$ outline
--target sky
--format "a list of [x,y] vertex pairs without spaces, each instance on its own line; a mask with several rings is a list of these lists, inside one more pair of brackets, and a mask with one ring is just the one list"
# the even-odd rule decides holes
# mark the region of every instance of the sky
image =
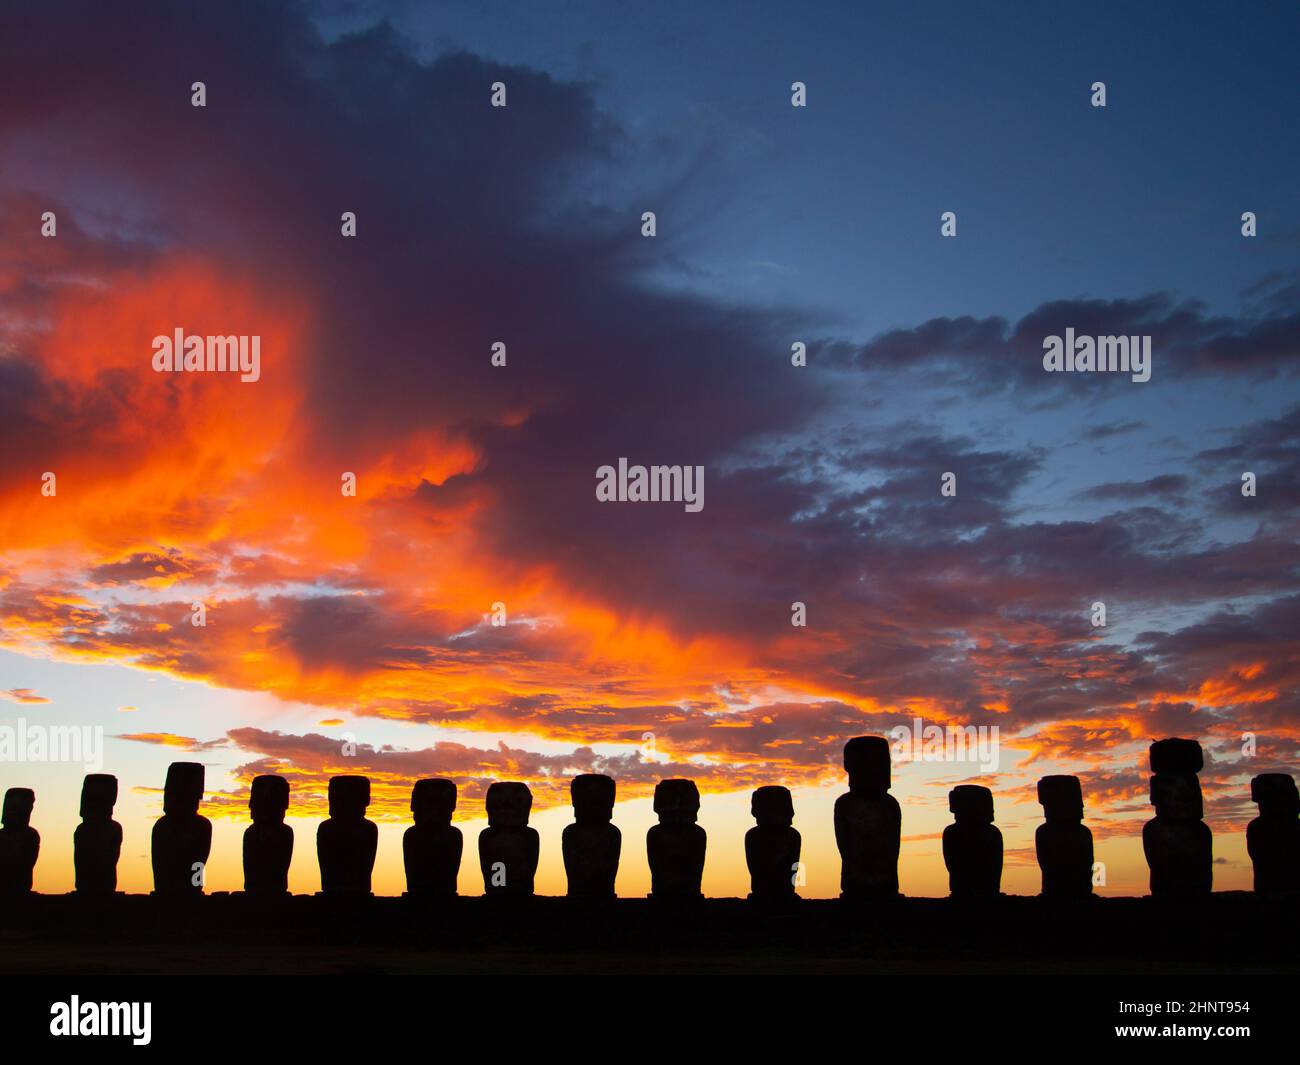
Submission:
[[[80,778],[90,768],[119,776],[123,890],[149,891],[148,837],[170,760],[203,761],[215,841],[206,886],[236,890],[250,779],[270,771],[290,778],[294,891],[319,889],[313,841],[331,774],[369,774],[381,833],[375,891],[403,891],[400,839],[415,778],[453,777],[467,844],[460,890],[482,891],[473,845],[492,780],[526,780],[543,846],[538,891],[564,892],[559,846],[573,774],[604,771],[618,780],[622,894],[648,891],[644,843],[655,781],[685,775],[701,785],[708,895],[743,895],[750,791],[771,783],[793,789],[810,896],[836,895],[840,868],[830,823],[845,739],[913,723],[999,728],[998,763],[894,761],[893,792],[903,806],[902,891],[946,894],[939,840],[955,783],[990,785],[1007,850],[1004,891],[1036,893],[1037,778],[1078,773],[1108,895],[1146,893],[1147,746],[1162,735],[1199,738],[1217,889],[1251,886],[1243,836],[1252,775],[1294,770],[1300,709],[1300,197],[1295,5],[1150,5],[908,4],[263,3],[205,4],[15,3],[0,36],[0,728],[86,727],[103,733],[102,759],[0,763],[0,785],[36,788],[37,890],[69,891]],[[620,460],[704,467],[704,507],[597,500],[597,469]],[[1152,378],[1043,371],[1043,338],[1064,334],[1150,336]],[[186,333],[260,336],[260,377],[154,371],[152,338]]]

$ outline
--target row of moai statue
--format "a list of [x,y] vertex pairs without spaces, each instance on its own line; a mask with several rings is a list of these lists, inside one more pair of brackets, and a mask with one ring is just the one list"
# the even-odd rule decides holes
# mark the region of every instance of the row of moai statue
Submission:
[[[1199,776],[1204,763],[1199,742],[1177,738],[1157,741],[1150,746],[1151,800],[1157,813],[1142,832],[1153,897],[1202,898],[1212,890],[1212,836],[1204,821]],[[834,803],[834,829],[842,860],[841,893],[848,900],[897,899],[902,811],[891,790],[890,746],[884,737],[866,736],[850,739],[843,750],[850,790]],[[199,763],[172,763],[166,776],[163,815],[152,828],[152,858],[155,894],[200,894],[211,844],[211,823],[200,814],[205,768]],[[1046,818],[1034,835],[1044,897],[1083,899],[1093,895],[1094,852],[1079,779],[1075,775],[1041,777],[1037,791]],[[564,829],[561,843],[570,897],[614,898],[622,835],[612,821],[617,785],[608,775],[583,774],[570,781],[575,821]],[[693,780],[668,778],[654,788],[654,809],[659,821],[646,835],[653,899],[700,899],[707,839],[697,822],[701,798]],[[329,817],[317,827],[317,849],[323,894],[369,894],[378,841],[377,825],[366,818],[371,784],[365,776],[342,775],[328,782]],[[452,824],[458,790],[451,779],[421,779],[411,789],[412,824],[402,837],[408,894],[429,897],[455,896],[463,849],[462,832]],[[533,796],[524,782],[496,782],[486,792],[487,825],[477,840],[486,895],[502,897],[532,896],[540,850],[538,833],[528,825]],[[1277,900],[1300,895],[1300,795],[1290,774],[1255,776],[1250,791],[1260,813],[1247,827],[1247,849],[1253,863],[1256,893]],[[942,846],[952,896],[963,900],[999,896],[1004,852],[989,788],[962,784],[948,793],[954,822],[943,831]],[[750,808],[757,824],[745,836],[752,899],[777,901],[797,897],[801,843],[789,789],[770,785],[753,791]],[[252,823],[243,835],[244,892],[261,897],[286,894],[295,834],[285,821],[291,795],[287,778],[265,774],[252,780],[249,802]],[[81,895],[112,894],[115,890],[123,829],[111,818],[118,791],[116,777],[91,773],[83,782],[80,824],[74,834],[75,891]],[[40,840],[30,823],[35,795],[30,789],[11,788],[5,794],[0,832],[0,893],[29,893]]]

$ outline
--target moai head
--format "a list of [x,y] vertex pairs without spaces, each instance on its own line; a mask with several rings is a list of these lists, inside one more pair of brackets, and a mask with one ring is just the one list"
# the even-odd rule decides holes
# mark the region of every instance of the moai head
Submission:
[[751,797],[751,813],[760,827],[791,827],[794,815],[792,797],[788,788],[780,786],[764,786],[755,790]]
[[1171,773],[1156,773],[1151,777],[1150,797],[1158,816],[1172,821],[1200,821],[1203,816],[1203,801],[1199,782],[1195,774]]
[[1203,769],[1203,753],[1198,741],[1179,738],[1169,738],[1153,742],[1149,749],[1150,769],[1153,774],[1172,774],[1195,775]]
[[113,811],[118,795],[118,782],[115,776],[107,774],[89,774],[84,777],[80,806],[80,816],[85,821],[100,821],[111,820]]
[[197,814],[204,790],[205,770],[201,763],[183,762],[174,762],[169,765],[165,781],[163,810],[165,815],[193,815]]
[[875,794],[883,794],[889,790],[891,783],[891,758],[888,740],[881,736],[860,736],[848,740],[843,751],[843,760],[852,791]]
[[449,779],[433,778],[424,778],[416,781],[412,789],[410,806],[415,824],[420,825],[428,824],[449,825],[457,804],[457,788],[455,782]]
[[1260,774],[1251,780],[1251,798],[1259,807],[1260,816],[1268,818],[1295,819],[1300,812],[1300,794],[1291,775],[1282,773]]
[[527,826],[532,804],[531,791],[525,783],[497,781],[490,785],[485,798],[486,809],[490,826],[496,828],[521,828]]
[[6,790],[3,802],[3,809],[0,819],[6,829],[18,829],[28,827],[35,800],[34,791],[26,788],[13,787]]
[[289,803],[289,781],[280,775],[258,775],[252,781],[249,798],[249,807],[252,820],[256,823],[264,822],[275,823],[283,822]]
[[363,820],[370,801],[370,782],[368,777],[357,775],[338,775],[330,778],[328,789],[329,815],[330,819]]
[[1080,822],[1083,816],[1083,800],[1080,780],[1077,776],[1057,775],[1040,778],[1037,787],[1038,802],[1043,806],[1046,820],[1053,823]]
[[653,808],[662,825],[688,825],[696,823],[700,805],[700,798],[697,786],[693,780],[685,779],[666,779],[659,782],[655,787]]
[[961,824],[972,823],[992,824],[994,820],[994,807],[992,791],[986,787],[977,785],[958,785],[949,792],[949,805],[956,822]]
[[576,823],[584,825],[596,825],[608,823],[611,819],[616,796],[616,783],[610,776],[599,774],[581,774],[571,779],[571,797]]

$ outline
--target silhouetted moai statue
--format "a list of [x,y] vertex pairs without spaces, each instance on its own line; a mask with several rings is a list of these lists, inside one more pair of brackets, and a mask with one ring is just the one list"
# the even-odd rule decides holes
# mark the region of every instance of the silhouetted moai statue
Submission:
[[5,792],[0,822],[3,826],[0,830],[0,895],[9,896],[25,895],[31,892],[34,866],[39,855],[40,839],[38,832],[29,825],[34,802],[34,791],[26,788],[10,788]]
[[408,894],[425,896],[452,897],[457,894],[457,881],[463,853],[463,839],[461,830],[450,823],[458,801],[456,784],[450,779],[427,778],[415,781],[410,802],[414,824],[405,831],[403,838],[403,851]]
[[155,893],[166,895],[190,895],[203,893],[204,867],[209,857],[212,831],[210,822],[198,813],[204,789],[205,769],[201,763],[176,762],[169,765],[164,790],[164,814],[155,824],[152,833],[152,861]]
[[849,779],[849,792],[839,797],[834,806],[835,836],[842,860],[841,891],[844,898],[870,899],[898,897],[898,864],[901,841],[901,812],[898,802],[888,793],[891,783],[891,758],[888,740],[879,736],[862,736],[850,739],[844,746],[843,760]]
[[367,777],[356,775],[340,775],[330,778],[328,790],[329,817],[317,827],[317,850],[321,876],[321,887],[324,894],[353,895],[370,893],[378,839],[378,827],[364,816],[370,802],[370,782]]
[[647,851],[652,880],[651,897],[658,899],[696,899],[702,897],[701,885],[707,844],[706,832],[696,823],[700,806],[699,791],[692,779],[667,779],[659,782],[654,792],[654,810],[660,822],[647,832]]
[[794,813],[791,793],[787,787],[765,786],[754,790],[751,799],[751,812],[757,823],[745,836],[746,860],[751,879],[750,899],[763,900],[792,899],[796,897],[795,883],[801,850],[801,835],[792,826]]
[[284,821],[289,803],[289,781],[280,775],[260,775],[253,779],[250,790],[249,805],[252,822],[243,835],[244,891],[254,895],[280,895],[288,892],[287,878],[294,846],[294,831]]
[[1047,776],[1039,780],[1037,787],[1038,800],[1044,809],[1045,823],[1038,827],[1035,834],[1036,854],[1042,874],[1042,895],[1059,899],[1085,898],[1092,895],[1093,839],[1090,830],[1082,824],[1083,800],[1080,779],[1075,776]]
[[1294,780],[1288,773],[1259,774],[1251,781],[1251,799],[1259,806],[1259,816],[1247,825],[1247,848],[1254,866],[1254,890],[1260,896],[1272,899],[1290,899],[1300,895],[1300,797]]
[[528,897],[533,895],[535,875],[539,857],[539,835],[528,823],[532,802],[531,792],[525,783],[498,781],[489,786],[485,799],[489,825],[479,833],[478,842],[480,865],[487,895],[495,897]]
[[949,805],[956,821],[943,830],[942,847],[945,864],[949,872],[950,892],[953,898],[970,899],[992,898],[999,895],[1003,860],[1003,843],[1001,834],[994,824],[994,806],[992,792],[986,787],[975,785],[959,785],[949,792]]
[[114,894],[117,884],[117,868],[123,836],[122,829],[112,816],[118,793],[118,782],[115,776],[104,774],[89,774],[84,777],[80,807],[81,824],[74,831],[74,851],[75,889],[79,894],[92,895]]
[[562,836],[562,850],[570,897],[597,898],[614,898],[615,883],[621,851],[621,832],[611,821],[616,795],[616,783],[610,776],[597,774],[582,774],[573,778],[570,786],[575,822],[564,829]]
[[1188,899],[1208,896],[1212,889],[1213,863],[1211,831],[1203,820],[1203,803],[1198,774],[1203,765],[1203,757],[1199,742],[1174,738],[1153,742],[1149,752],[1152,775],[1150,795],[1157,815],[1145,824],[1142,833],[1144,851],[1150,870],[1150,892],[1154,897]]

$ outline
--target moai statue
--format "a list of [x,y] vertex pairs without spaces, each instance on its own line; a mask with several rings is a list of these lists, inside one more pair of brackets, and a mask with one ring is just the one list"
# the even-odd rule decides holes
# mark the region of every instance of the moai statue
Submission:
[[328,789],[329,817],[317,827],[317,849],[322,892],[327,895],[366,895],[371,893],[371,879],[377,851],[378,831],[376,824],[364,817],[370,801],[370,782],[367,777],[356,775],[338,775],[330,778]]
[[118,863],[123,835],[121,826],[112,817],[118,794],[117,777],[106,774],[89,774],[84,777],[80,806],[81,824],[74,830],[73,851],[76,893],[86,895],[110,895],[116,892]]
[[707,844],[706,832],[696,823],[700,806],[699,792],[693,779],[665,779],[657,784],[654,794],[654,810],[660,822],[647,832],[647,851],[652,880],[651,897],[658,899],[697,899],[702,897],[701,885]]
[[798,874],[801,849],[801,835],[792,825],[794,814],[792,797],[788,787],[766,786],[754,790],[751,799],[751,812],[757,823],[745,835],[745,850],[747,866],[751,877],[751,900],[787,900],[797,898],[795,884]]
[[1289,774],[1271,773],[1256,776],[1251,783],[1251,799],[1259,806],[1259,816],[1248,824],[1246,836],[1248,852],[1254,865],[1254,891],[1261,897],[1277,900],[1293,899],[1300,894],[1300,797],[1294,780]]
[[4,795],[0,831],[0,895],[7,896],[25,895],[31,892],[34,866],[39,855],[40,839],[38,832],[29,825],[34,802],[34,791],[26,788],[9,788]]
[[843,898],[868,899],[896,898],[899,894],[898,865],[901,841],[901,810],[897,801],[888,793],[891,785],[891,758],[888,740],[879,736],[861,736],[850,739],[844,746],[843,760],[849,779],[849,792],[839,797],[834,805],[834,823],[836,840],[842,861],[841,892]]
[[1198,775],[1203,765],[1202,751],[1197,741],[1174,738],[1153,742],[1149,752],[1152,774],[1150,794],[1157,815],[1143,826],[1143,848],[1150,870],[1150,891],[1153,897],[1177,899],[1203,898],[1211,894],[1213,872],[1212,833],[1203,820],[1203,801]]
[[210,853],[212,828],[210,822],[198,813],[204,789],[205,769],[201,763],[176,762],[169,764],[164,791],[163,816],[155,823],[152,833],[152,861],[155,893],[162,895],[197,895],[203,892],[205,867]]
[[485,799],[489,825],[479,835],[478,841],[480,864],[487,896],[503,898],[531,897],[534,891],[534,879],[539,857],[539,836],[535,829],[527,826],[532,804],[531,792],[525,783],[498,781],[489,786]]
[[282,895],[288,892],[287,878],[294,846],[294,830],[284,822],[289,803],[289,781],[280,775],[260,775],[253,779],[250,790],[249,805],[252,822],[243,835],[244,891],[251,895]]
[[415,781],[412,791],[410,803],[414,824],[405,831],[403,838],[403,856],[409,894],[433,897],[454,897],[457,893],[457,881],[463,853],[462,831],[451,823],[457,802],[457,787],[453,780],[428,778]]
[[1042,895],[1058,899],[1077,899],[1092,896],[1093,839],[1090,830],[1082,824],[1083,804],[1081,785],[1078,776],[1061,776],[1042,777],[1037,784],[1038,801],[1044,807],[1045,823],[1037,828],[1035,835],[1036,854],[1042,874]]
[[573,778],[570,786],[575,822],[564,829],[562,836],[562,850],[570,897],[611,899],[615,897],[615,882],[621,851],[621,832],[611,821],[616,795],[616,783],[610,776],[596,774],[582,774]]
[[942,851],[949,876],[951,897],[962,899],[983,899],[999,896],[1003,859],[1003,843],[1001,834],[994,824],[994,806],[992,792],[986,787],[975,785],[959,785],[949,792],[949,804],[955,820],[942,833]]

